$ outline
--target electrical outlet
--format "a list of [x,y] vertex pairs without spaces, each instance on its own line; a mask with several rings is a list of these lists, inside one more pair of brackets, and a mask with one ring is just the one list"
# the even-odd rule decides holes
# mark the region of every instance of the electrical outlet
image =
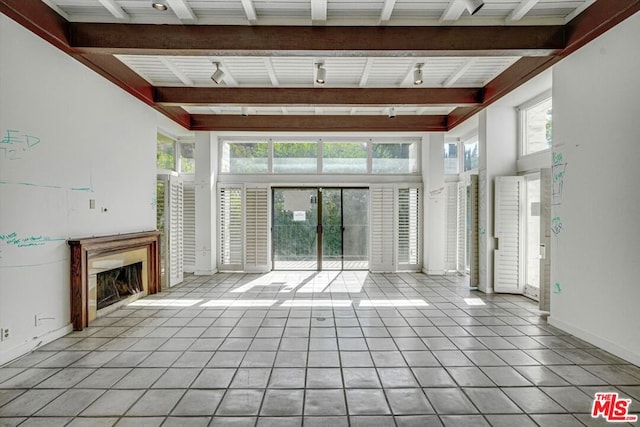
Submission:
[[8,328],[1,328],[0,331],[0,338],[2,341],[6,340],[10,338],[10,329]]

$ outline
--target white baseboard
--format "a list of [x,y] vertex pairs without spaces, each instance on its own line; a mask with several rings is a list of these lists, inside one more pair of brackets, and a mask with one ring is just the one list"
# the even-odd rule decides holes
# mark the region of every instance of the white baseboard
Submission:
[[436,275],[436,276],[440,275],[444,275],[446,274],[445,270],[433,270],[423,269],[423,273],[424,273],[428,275]]
[[40,347],[66,335],[73,331],[72,323],[65,326],[56,330],[49,332],[42,336],[36,337],[29,341],[8,350],[0,354],[0,366],[8,363]]
[[640,366],[640,355],[635,353],[608,340],[593,334],[580,328],[576,327],[556,318],[555,319],[552,315],[548,317],[548,323],[555,327],[571,334],[589,343],[597,346],[604,350],[609,352],[616,356],[628,361],[636,366]]

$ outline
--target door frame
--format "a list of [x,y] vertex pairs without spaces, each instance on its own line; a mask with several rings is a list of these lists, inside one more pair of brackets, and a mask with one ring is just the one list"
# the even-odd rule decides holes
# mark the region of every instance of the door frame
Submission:
[[[275,209],[275,191],[280,190],[315,190],[317,203],[317,217],[316,232],[317,236],[316,243],[316,269],[300,270],[301,271],[328,271],[323,269],[323,189],[333,189],[340,190],[341,247],[341,266],[339,270],[328,270],[331,271],[344,271],[344,233],[345,229],[344,224],[344,190],[356,189],[357,190],[370,190],[370,186],[343,186],[331,185],[325,186],[319,185],[297,186],[279,186],[271,186],[271,207],[272,211],[271,220],[271,262],[273,271],[285,271],[276,268],[275,251],[276,250],[274,224],[276,215]],[[370,258],[369,242],[368,244],[367,257]],[[369,204],[367,204],[367,213],[369,216]],[[369,240],[369,230],[367,230],[367,240]],[[359,271],[356,269],[351,269],[348,271]],[[368,265],[370,261],[368,258]]]

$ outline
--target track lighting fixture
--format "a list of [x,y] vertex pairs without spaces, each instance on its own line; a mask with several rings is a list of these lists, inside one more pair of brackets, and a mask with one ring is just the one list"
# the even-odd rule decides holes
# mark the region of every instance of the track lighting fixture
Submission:
[[392,119],[396,117],[395,108],[393,107],[391,107],[389,109],[388,116],[391,120]]
[[324,68],[322,63],[317,63],[316,66],[317,66],[316,77],[315,81],[319,84],[325,84],[326,72]]
[[423,64],[417,64],[414,71],[414,85],[422,85],[423,83],[423,75],[422,68]]
[[169,8],[168,7],[164,2],[160,1],[153,1],[151,4],[151,6],[155,9],[159,11],[165,11]]
[[223,82],[225,74],[223,70],[221,69],[220,68],[219,63],[214,63],[216,67],[216,71],[212,74],[211,78],[215,83],[219,85]]
[[248,108],[249,107],[244,106],[242,107],[241,108],[241,116],[246,117],[249,115]]
[[474,15],[475,14],[484,6],[484,1],[482,0],[465,0],[465,5],[470,15]]

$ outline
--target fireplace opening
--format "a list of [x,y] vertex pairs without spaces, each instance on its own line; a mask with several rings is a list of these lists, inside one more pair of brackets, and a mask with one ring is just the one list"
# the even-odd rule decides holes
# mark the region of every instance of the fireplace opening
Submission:
[[143,262],[138,262],[133,264],[101,272],[97,274],[97,309],[100,310],[139,294],[143,291],[143,281],[142,276]]

